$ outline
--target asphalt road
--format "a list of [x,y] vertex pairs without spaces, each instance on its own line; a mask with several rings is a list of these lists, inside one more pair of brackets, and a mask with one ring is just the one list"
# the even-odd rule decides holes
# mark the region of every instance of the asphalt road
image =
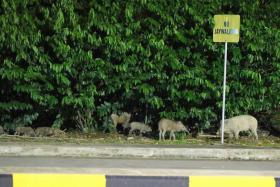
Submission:
[[186,160],[175,160],[143,159],[139,160],[135,159],[101,159],[85,158],[39,157],[0,157],[0,173],[13,173],[17,172],[38,173],[97,173],[117,175],[241,175],[280,176],[280,161],[230,161]]

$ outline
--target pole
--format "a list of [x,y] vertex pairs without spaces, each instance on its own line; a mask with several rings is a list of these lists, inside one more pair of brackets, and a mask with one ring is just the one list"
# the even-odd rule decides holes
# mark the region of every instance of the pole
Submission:
[[223,99],[222,114],[222,126],[221,131],[222,129],[221,136],[221,144],[225,143],[224,142],[224,128],[225,112],[225,102],[226,86],[226,78],[227,62],[227,42],[225,42],[225,47],[224,62],[224,74],[223,89]]

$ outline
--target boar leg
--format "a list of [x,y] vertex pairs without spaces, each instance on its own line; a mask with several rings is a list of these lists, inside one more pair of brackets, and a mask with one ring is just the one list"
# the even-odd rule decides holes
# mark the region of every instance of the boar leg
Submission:
[[142,133],[143,133],[145,132],[141,129],[140,128],[140,132],[139,136],[142,137]]
[[239,138],[239,131],[235,131],[237,132],[234,132],[235,138],[237,141]]
[[165,135],[166,131],[164,130],[163,129],[162,136],[164,142],[165,140]]
[[252,133],[253,133],[256,140],[258,141],[258,139],[257,130],[255,129],[251,129]]
[[129,135],[131,136],[133,131],[132,127],[129,131]]
[[162,130],[160,130],[159,133],[159,140],[163,139],[162,138]]
[[175,134],[173,130],[171,133],[171,134],[173,138],[173,140],[176,140]]

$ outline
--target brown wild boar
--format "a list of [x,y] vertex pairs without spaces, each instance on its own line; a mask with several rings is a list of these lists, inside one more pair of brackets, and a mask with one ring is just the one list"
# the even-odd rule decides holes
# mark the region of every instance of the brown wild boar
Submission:
[[62,137],[62,138],[66,137],[66,134],[64,130],[62,130],[54,128],[53,131],[54,129],[54,136],[57,137]]
[[175,136],[174,132],[179,132],[181,131],[188,132],[188,131],[181,121],[175,121],[167,119],[161,119],[158,123],[159,136],[159,140],[163,139],[164,141],[165,139],[165,134],[168,130],[170,132],[170,136],[169,139],[171,140],[173,136],[174,141],[176,139]]
[[127,125],[130,120],[131,116],[132,115],[126,112],[125,112],[123,113],[119,116],[118,115],[113,113],[112,115],[111,113],[111,118],[113,123],[116,128],[117,124]]
[[140,137],[143,133],[147,132],[151,132],[152,131],[151,127],[150,127],[147,125],[143,123],[139,122],[133,122],[129,123],[129,125],[130,129],[129,134],[132,134],[133,131],[138,130],[140,131]]
[[35,135],[35,134],[34,130],[30,127],[17,127],[16,130],[15,135],[24,136],[29,136],[34,137]]
[[49,127],[38,127],[35,131],[36,136],[40,137],[53,136],[54,134],[54,129]]
[[[224,133],[229,134],[229,138],[231,138],[234,136],[236,140],[239,139],[239,133],[242,131],[250,131],[254,136],[256,140],[258,140],[258,136],[257,132],[258,122],[256,118],[252,116],[248,115],[239,115],[241,116],[237,116],[227,119],[225,119],[224,124]],[[222,133],[221,132],[221,127],[220,127],[217,133],[218,134]],[[221,121],[220,123],[222,123]]]

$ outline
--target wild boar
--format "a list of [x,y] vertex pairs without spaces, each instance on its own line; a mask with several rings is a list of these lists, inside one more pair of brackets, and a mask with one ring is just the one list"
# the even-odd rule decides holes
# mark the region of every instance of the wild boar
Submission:
[[[225,119],[224,124],[224,133],[229,134],[230,139],[231,138],[234,136],[236,140],[239,139],[239,133],[242,131],[250,131],[254,136],[256,140],[258,140],[258,136],[257,132],[258,122],[256,118],[250,115],[239,115],[241,116],[237,116],[227,119]],[[221,125],[217,133],[220,134],[221,134]],[[222,123],[221,121],[220,123]]]
[[64,130],[62,130],[54,128],[53,130],[54,132],[54,136],[57,137],[62,137],[62,138],[66,137],[66,134]]
[[150,127],[147,125],[143,123],[139,122],[133,122],[129,123],[129,125],[130,129],[129,134],[132,134],[133,131],[138,130],[140,131],[140,137],[143,133],[150,132],[152,131],[151,127]]
[[176,139],[175,136],[174,132],[179,132],[181,131],[188,132],[188,131],[181,121],[174,121],[167,119],[161,119],[158,123],[159,136],[159,140],[163,139],[164,141],[165,139],[165,133],[168,131],[170,131],[170,135],[169,139],[171,140],[173,136],[174,141]]
[[38,127],[35,131],[36,136],[40,137],[53,136],[54,134],[54,129],[49,127]]
[[0,135],[4,134],[4,130],[2,126],[0,126]]
[[117,114],[111,114],[111,118],[113,123],[116,128],[117,126],[117,124],[127,125],[129,123],[131,116],[132,115],[126,112],[122,113],[119,117]]
[[15,135],[24,136],[29,136],[34,137],[35,135],[35,134],[34,130],[30,127],[16,127],[16,130]]
[[128,127],[128,123],[131,117],[131,114],[127,113],[128,112],[124,112],[119,116],[116,114],[111,114],[111,118],[117,132],[120,133],[125,133],[125,129]]

